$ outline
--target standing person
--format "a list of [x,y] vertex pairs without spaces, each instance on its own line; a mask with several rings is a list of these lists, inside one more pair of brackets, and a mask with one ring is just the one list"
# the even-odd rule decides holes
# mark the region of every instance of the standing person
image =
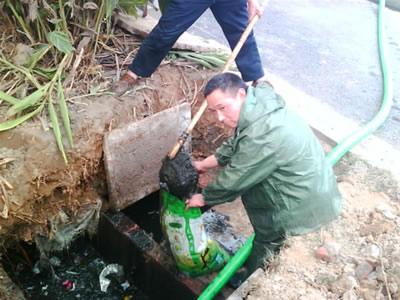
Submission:
[[[249,20],[257,14],[262,16],[262,9],[256,0],[171,0],[158,23],[143,42],[136,56],[128,68],[128,70],[119,81],[114,84],[112,89],[117,95],[121,95],[134,86],[140,77],[149,77],[156,69],[172,47],[181,34],[185,32],[204,12],[206,9],[210,8],[214,16],[221,27],[232,49],[235,47],[247,25]],[[256,81],[262,78],[264,74],[260,57],[253,33],[251,33],[235,60],[244,81]]]
[[206,186],[200,194],[195,194],[185,202],[188,207],[200,207],[206,205],[215,205],[241,198],[254,230],[255,234],[252,251],[242,270],[231,279],[231,285],[237,286],[259,267],[263,266],[281,248],[286,236],[303,234],[317,229],[337,217],[341,208],[341,197],[337,187],[336,179],[331,166],[325,157],[322,147],[307,124],[296,114],[288,110],[282,98],[276,94],[269,83],[261,82],[255,87],[248,87],[236,74],[224,73],[214,77],[207,83],[204,92],[210,110],[215,112],[219,121],[230,127],[235,129],[235,134],[228,140],[212,155],[201,161],[194,162],[195,168],[201,173],[218,166],[222,167],[215,180]]

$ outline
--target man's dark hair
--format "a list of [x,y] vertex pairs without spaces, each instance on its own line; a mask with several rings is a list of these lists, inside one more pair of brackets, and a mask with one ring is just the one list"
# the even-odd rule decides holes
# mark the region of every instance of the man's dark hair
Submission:
[[247,86],[243,80],[238,76],[232,73],[223,73],[221,74],[216,75],[209,80],[205,87],[204,92],[204,97],[206,97],[216,90],[219,89],[224,92],[228,92],[232,95],[236,95],[236,94],[241,87],[247,91]]

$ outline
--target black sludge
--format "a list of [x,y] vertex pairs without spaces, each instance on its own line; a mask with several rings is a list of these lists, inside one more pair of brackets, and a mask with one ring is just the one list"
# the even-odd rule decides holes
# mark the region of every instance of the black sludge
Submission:
[[174,159],[164,158],[161,169],[159,173],[160,180],[160,184],[161,188],[165,189],[174,195],[182,199],[189,198],[196,190],[198,179],[198,175],[197,171],[192,164],[190,155],[186,152],[180,151]]

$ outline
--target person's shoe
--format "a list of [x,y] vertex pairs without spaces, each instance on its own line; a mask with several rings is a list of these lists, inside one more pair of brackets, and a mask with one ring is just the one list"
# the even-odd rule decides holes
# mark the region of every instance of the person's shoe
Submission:
[[237,289],[249,276],[250,275],[247,269],[241,269],[235,273],[231,278],[228,283],[232,288]]
[[114,83],[111,90],[115,93],[116,96],[120,96],[127,92],[129,90],[137,83],[138,79],[131,76],[127,73],[125,73],[120,80]]

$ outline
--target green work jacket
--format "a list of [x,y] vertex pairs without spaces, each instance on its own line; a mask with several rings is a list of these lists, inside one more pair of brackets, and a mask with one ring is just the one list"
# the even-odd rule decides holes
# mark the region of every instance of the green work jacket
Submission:
[[238,124],[234,135],[217,149],[216,155],[219,165],[224,166],[219,172],[215,181],[209,184],[202,192],[206,203],[212,205],[232,201],[241,196],[244,205],[255,230],[267,234],[271,231],[281,231],[288,235],[296,235],[310,232],[331,221],[340,214],[341,204],[341,197],[337,187],[336,179],[331,166],[325,157],[322,147],[310,128],[299,116],[287,108],[283,99],[275,93],[272,87],[267,83],[261,83],[256,88],[248,87],[246,100],[243,105]]

